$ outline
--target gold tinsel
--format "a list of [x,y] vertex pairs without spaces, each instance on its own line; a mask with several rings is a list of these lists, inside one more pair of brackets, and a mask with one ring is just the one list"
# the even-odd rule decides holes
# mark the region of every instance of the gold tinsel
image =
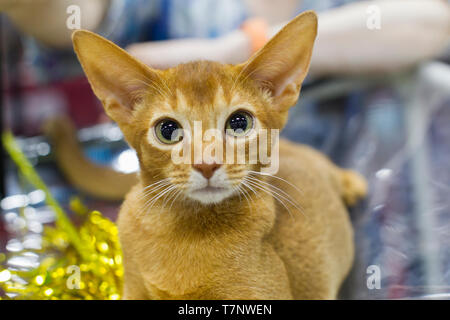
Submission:
[[8,260],[19,253],[0,254],[0,289],[4,291],[2,299],[120,299],[123,277],[122,255],[118,239],[118,233],[116,225],[96,211],[90,212],[76,199],[71,202],[71,209],[81,217],[83,221],[79,228],[75,227],[51,194],[21,151],[10,133],[4,133],[3,138],[3,144],[25,178],[37,188],[43,190],[46,195],[46,201],[55,212],[56,218],[55,226],[46,226],[43,230],[41,248],[35,252],[40,258],[38,266],[32,269],[18,270],[8,266]]

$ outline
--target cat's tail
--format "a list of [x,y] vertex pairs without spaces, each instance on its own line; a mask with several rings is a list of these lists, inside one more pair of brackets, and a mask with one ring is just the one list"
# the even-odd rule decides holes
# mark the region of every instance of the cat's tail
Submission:
[[347,205],[351,206],[355,205],[358,201],[366,196],[368,192],[368,187],[366,179],[362,175],[355,171],[351,170],[338,168],[339,172],[341,191],[341,195]]
[[75,128],[71,121],[65,117],[59,117],[48,120],[44,126],[44,132],[51,142],[56,162],[66,179],[77,189],[91,196],[105,200],[118,201],[123,199],[132,186],[138,182],[136,173],[129,174],[121,173],[111,168],[95,164],[86,158],[78,141]]

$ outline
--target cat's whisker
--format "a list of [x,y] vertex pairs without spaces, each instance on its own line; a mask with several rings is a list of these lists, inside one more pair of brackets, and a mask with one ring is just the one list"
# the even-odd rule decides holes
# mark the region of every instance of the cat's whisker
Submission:
[[[160,197],[160,200],[163,201],[160,207],[160,209],[163,209],[169,201],[168,200],[172,198],[173,195],[177,193],[178,190],[176,185],[174,185],[173,188],[171,188],[165,192],[165,194]],[[150,208],[154,206],[158,200],[159,199],[156,199]]]
[[[146,201],[142,207],[142,211],[146,211],[146,209],[153,201],[155,199],[164,192],[168,190],[168,189],[172,187],[172,185],[168,184],[163,186],[158,187],[159,191],[149,199]],[[153,193],[155,190],[154,191],[149,193],[149,195]]]
[[269,187],[259,183],[260,182],[248,180],[246,178],[246,182],[258,189],[272,195],[275,199],[279,201],[289,212],[291,214],[290,210],[284,202],[285,201],[289,204],[291,205],[304,215],[304,213],[297,203],[277,192],[273,190]]
[[238,188],[242,193],[242,194],[246,200],[248,204],[248,208],[249,207],[251,212],[253,211],[252,208],[250,201],[247,195],[248,194],[246,190],[239,185]]
[[179,188],[176,194],[176,195],[172,201],[168,211],[170,212],[173,205],[177,199],[183,192],[184,191],[180,188]]
[[153,186],[150,187],[152,188],[147,188],[142,190],[142,191],[147,192],[152,192],[163,186],[170,184],[170,182],[166,181],[165,181]]
[[272,190],[267,190],[261,187],[255,185],[255,187],[259,189],[267,194],[268,194],[274,198],[277,201],[281,204],[283,205],[283,206],[288,212],[291,218],[293,218],[293,216],[290,209],[288,207],[283,201],[274,195],[271,191]]
[[170,191],[172,192],[170,192],[165,196],[165,200],[163,201],[162,208],[164,208],[169,202],[177,193],[179,189],[177,188],[175,188]]
[[247,179],[254,181],[258,183],[261,183],[275,189],[285,197],[294,203],[301,207],[301,205],[297,203],[293,197],[289,194],[283,190],[279,188],[268,182],[249,176],[248,175]]
[[[152,185],[148,186],[141,191],[144,191],[143,194],[136,200],[140,201],[145,198],[149,196],[149,195],[166,186],[170,184],[170,182],[166,181],[162,181],[160,184],[156,185]],[[148,189],[148,187],[154,187],[150,189],[145,191],[145,189]]]
[[160,199],[164,196],[166,195],[166,197],[168,193],[173,191],[176,187],[177,186],[173,185],[164,190],[163,192],[159,193],[159,195],[150,202],[148,206],[147,205],[145,211],[150,211],[152,208],[157,202]]
[[[282,190],[265,181],[264,181],[250,177],[251,176],[249,176],[245,178],[245,181],[249,182],[253,182],[253,183],[261,186],[271,190],[275,193],[276,194],[281,196],[285,199],[294,203],[295,201],[291,196]],[[279,191],[277,191],[272,190],[272,188],[277,190],[280,190]],[[280,191],[281,191],[281,193],[279,192]]]
[[271,192],[275,196],[282,199],[292,206],[296,209],[303,214],[303,208],[294,200],[291,197],[289,198],[271,189],[270,186],[266,186],[260,185],[260,186],[264,187]]
[[159,186],[154,189],[149,190],[142,194],[137,200],[138,201],[143,201],[141,200],[147,201],[149,196],[150,196],[162,188],[169,186],[169,184],[165,184],[160,186]]
[[[261,199],[261,196],[251,187],[253,186],[251,186],[244,181],[241,182],[243,186],[248,188],[249,190],[255,194],[255,196]],[[250,198],[250,195],[249,196]]]
[[[245,186],[251,190],[255,195],[257,197],[260,199],[262,199],[261,195],[259,194],[258,193],[253,187],[246,183],[246,180],[242,182]],[[288,212],[290,213],[290,211],[288,208]],[[292,216],[291,213],[290,215]]]
[[[242,187],[241,187],[244,194],[245,195],[247,195],[250,200],[250,194],[246,189],[245,191],[245,187],[249,189],[251,189],[251,187],[243,181],[241,183]],[[250,204],[249,205],[250,207]]]
[[[152,199],[147,200],[145,204],[141,208],[139,211],[139,214],[145,214],[147,212],[147,208],[155,197],[159,195],[161,192],[159,193],[151,198]],[[165,188],[163,191],[166,190]]]
[[[157,173],[157,174],[152,177],[155,178],[161,175],[163,173],[161,172]],[[152,170],[155,171],[157,170]]]
[[162,195],[166,192],[170,190],[175,186],[172,185],[165,185],[160,191],[154,195],[145,203],[145,207],[148,207],[146,206],[150,205]]
[[278,176],[267,173],[260,172],[256,171],[249,170],[248,172],[251,176],[251,174],[255,175],[268,176],[275,179],[279,180],[286,183],[303,195],[304,194],[303,191],[293,184],[287,180],[284,179]]
[[[262,199],[261,195],[259,194],[258,193],[251,185],[246,183],[246,181],[248,182],[245,178],[244,181],[242,183],[255,194],[255,196],[259,198],[260,199]],[[288,213],[289,211],[290,216],[292,216],[289,209],[287,207]],[[273,194],[272,195],[273,197]]]
[[231,186],[231,188],[233,191],[233,193],[237,194],[237,195],[239,198],[240,203],[242,201],[241,194],[240,190],[239,190],[238,186]]
[[151,184],[144,187],[143,190],[145,190],[153,186],[157,185],[161,183],[166,182],[170,180],[170,178],[164,178],[166,179],[162,179],[155,182]]
[[256,189],[254,189],[249,185],[245,183],[247,182],[243,181],[241,182],[246,186],[247,186],[248,189],[255,194],[255,196],[259,197],[259,196],[255,190]]

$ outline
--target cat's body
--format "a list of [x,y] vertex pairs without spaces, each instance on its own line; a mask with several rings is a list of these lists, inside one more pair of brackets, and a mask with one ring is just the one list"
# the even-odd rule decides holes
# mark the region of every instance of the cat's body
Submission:
[[[307,12],[294,19],[246,63],[235,66],[206,61],[187,63],[165,71],[154,70],[140,63],[109,41],[86,31],[77,31],[73,37],[75,49],[96,95],[101,99],[108,115],[119,124],[128,143],[136,150],[140,164],[139,182],[128,194],[121,208],[118,221],[119,233],[124,255],[124,299],[271,299],[336,298],[339,287],[351,266],[353,258],[352,230],[345,204],[351,205],[367,193],[364,179],[354,172],[337,168],[323,155],[311,148],[283,141],[279,145],[279,170],[274,176],[262,172],[276,163],[276,139],[269,138],[271,143],[262,143],[265,131],[278,132],[286,123],[289,108],[297,101],[303,79],[306,75],[317,30],[317,18],[313,12]],[[223,147],[228,151],[230,144],[249,160],[242,163],[218,151]],[[181,145],[192,151],[184,163],[176,161]],[[265,162],[260,150],[268,151],[270,162]],[[201,152],[199,161],[195,160],[196,151]],[[250,147],[258,144],[259,153]],[[216,136],[207,136],[214,130]]]
[[[161,212],[156,209],[148,215],[139,214],[142,185],[136,185],[127,196],[120,213],[118,223],[124,251],[124,261],[126,269],[124,299],[332,299],[336,298],[338,288],[350,269],[353,259],[353,233],[345,204],[351,204],[366,193],[364,180],[353,172],[339,169],[320,153],[308,147],[282,141],[280,145],[280,170],[277,176],[293,183],[301,192],[297,192],[296,197],[302,205],[301,212],[290,206],[290,213],[270,196],[262,194],[260,199],[252,194],[252,205],[238,199],[224,207],[194,209],[189,207],[175,208],[172,213],[163,208]],[[286,189],[286,184],[278,179],[267,177],[275,186]],[[185,210],[181,216],[178,210]]]

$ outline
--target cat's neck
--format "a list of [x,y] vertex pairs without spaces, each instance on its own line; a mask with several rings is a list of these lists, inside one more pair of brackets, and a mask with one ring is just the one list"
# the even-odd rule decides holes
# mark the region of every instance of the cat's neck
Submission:
[[144,263],[140,267],[147,281],[156,292],[163,290],[170,297],[179,297],[190,292],[196,292],[207,284],[212,272],[220,278],[229,272],[230,268],[238,270],[245,260],[259,261],[275,221],[275,208],[273,198],[267,194],[250,195],[247,202],[245,197],[233,196],[219,204],[205,206],[191,200],[182,200],[172,204],[164,204],[164,200],[158,200],[149,211],[141,211],[145,201],[141,200],[143,188],[142,183],[135,187],[125,202],[121,214],[120,223],[125,226],[121,230],[129,229],[135,250]]

